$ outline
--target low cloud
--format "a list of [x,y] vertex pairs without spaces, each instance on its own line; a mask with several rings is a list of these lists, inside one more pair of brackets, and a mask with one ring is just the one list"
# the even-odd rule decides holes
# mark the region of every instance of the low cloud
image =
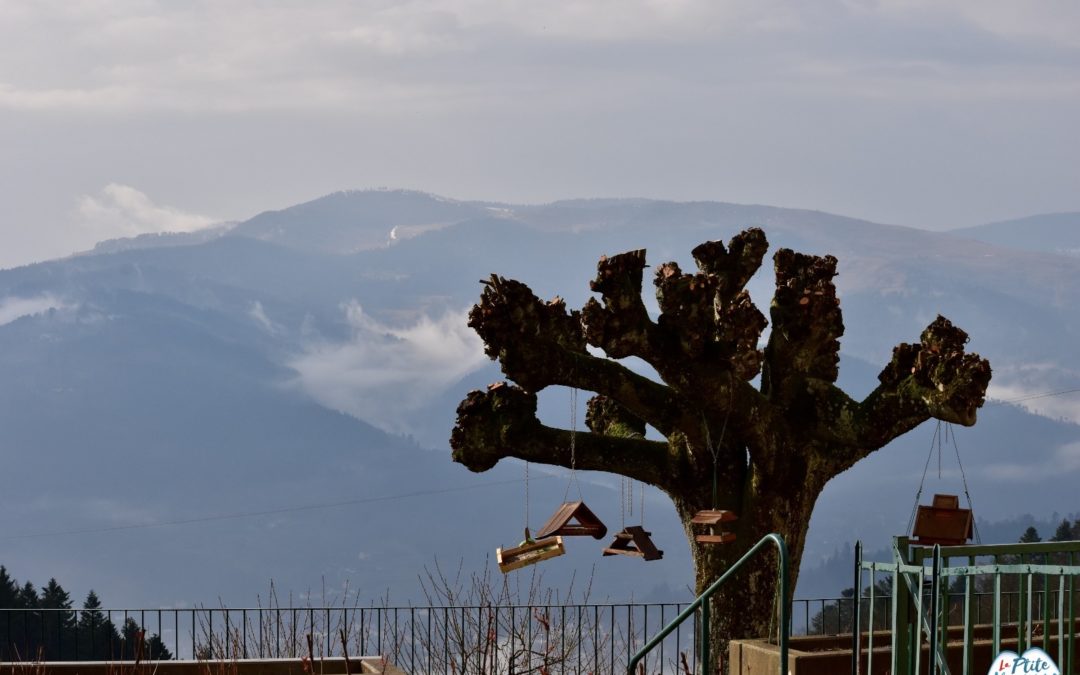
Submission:
[[323,405],[353,415],[388,431],[403,433],[413,429],[412,419],[425,405],[463,377],[481,367],[486,360],[481,340],[466,324],[466,312],[447,312],[436,318],[425,315],[409,325],[400,327],[386,325],[365,313],[358,302],[352,301],[341,308],[353,333],[346,342],[314,344],[289,364],[298,373],[298,382],[303,390]]
[[1041,461],[1034,461],[1010,463],[995,463],[986,465],[983,470],[984,474],[993,479],[1009,482],[1037,482],[1080,472],[1080,442],[1072,442],[1058,447],[1046,458]]
[[60,310],[71,307],[50,293],[26,298],[13,296],[0,298],[0,327],[22,317],[41,314],[53,309]]
[[1080,392],[1076,391],[1080,386],[1080,374],[1058,364],[1044,363],[1040,364],[1021,364],[1017,366],[1000,368],[995,374],[995,378],[988,390],[988,397],[1002,402],[1014,404],[1034,414],[1057,420],[1063,420],[1080,425]]
[[271,334],[275,334],[279,331],[279,327],[271,321],[265,311],[264,307],[260,301],[254,301],[248,311],[248,315],[261,327],[267,332]]
[[206,216],[185,212],[173,207],[157,205],[144,193],[130,186],[111,182],[97,195],[84,195],[78,201],[77,211],[83,225],[101,238],[128,237],[151,233],[178,232],[192,232],[212,225],[216,220]]

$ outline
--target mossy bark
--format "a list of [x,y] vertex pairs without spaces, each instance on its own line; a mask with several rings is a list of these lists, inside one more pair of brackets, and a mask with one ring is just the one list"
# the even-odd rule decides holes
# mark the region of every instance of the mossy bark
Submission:
[[[468,322],[484,340],[486,352],[515,384],[502,383],[469,394],[461,404],[451,440],[454,460],[474,471],[486,471],[505,456],[569,467],[570,431],[543,426],[536,418],[536,392],[556,384],[594,392],[587,417],[588,432],[575,433],[576,468],[617,473],[651,484],[670,496],[683,522],[695,561],[695,588],[700,592],[764,535],[775,531],[785,538],[792,560],[793,589],[814,504],[829,479],[930,417],[969,426],[974,423],[991,376],[989,362],[964,350],[968,335],[939,316],[914,344],[900,344],[879,376],[880,385],[862,401],[855,401],[836,386],[843,321],[833,282],[837,261],[831,256],[809,256],[781,248],[775,255],[776,289],[770,308],[772,331],[763,351],[757,346],[767,322],[743,287],[761,264],[768,246],[763,231],[751,228],[727,243],[707,242],[692,251],[699,272],[684,274],[675,262],[658,266],[654,281],[661,313],[654,321],[641,298],[645,258],[643,249],[601,259],[591,289],[600,294],[578,311],[568,311],[562,299],[543,302],[522,282],[491,276]],[[776,567],[756,564],[716,599],[714,654],[733,637],[764,637],[775,624]],[[698,510],[715,507],[735,511],[740,519],[727,529],[737,534],[736,543],[719,546],[696,545],[689,520]],[[629,355],[641,358],[657,370],[661,383],[641,376],[616,361]],[[712,490],[714,461],[721,486],[714,505]],[[646,425],[656,429],[667,441],[646,440]],[[607,358],[588,352],[588,345],[603,351]],[[750,382],[761,374],[760,390]]]

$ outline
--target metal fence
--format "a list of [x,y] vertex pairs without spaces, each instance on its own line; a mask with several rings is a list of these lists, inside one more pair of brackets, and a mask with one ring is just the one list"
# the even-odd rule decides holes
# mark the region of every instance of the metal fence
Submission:
[[[864,574],[869,573],[868,604],[850,604],[856,618],[868,609],[875,618],[879,611],[893,618],[891,644],[907,647],[891,650],[890,671],[896,673],[920,672],[921,668],[931,673],[961,672],[967,675],[982,668],[977,666],[976,641],[993,657],[1006,644],[1019,654],[1036,645],[1056,659],[1062,672],[1073,673],[1076,659],[1077,615],[1080,611],[1080,595],[1077,580],[1080,575],[1080,541],[940,547],[913,546],[905,536],[894,539],[894,561],[890,563],[862,561],[860,544],[856,544],[855,587],[862,596]],[[866,672],[873,672],[874,632],[869,633],[866,646]],[[859,632],[853,633],[853,652],[858,655],[862,648]],[[867,625],[855,618],[848,625]],[[928,648],[924,664],[922,647]]]
[[[144,631],[144,657],[165,655],[183,659],[283,658],[385,655],[409,672],[508,673],[537,672],[542,665],[552,672],[577,673],[623,672],[629,657],[689,603],[624,603],[620,604],[547,604],[401,607],[313,607],[55,610],[0,609],[0,661],[121,659],[136,655],[132,626]],[[796,599],[790,620],[792,635],[839,635],[853,632],[854,597]],[[667,639],[649,659],[647,672],[683,672],[683,657],[692,671],[696,666],[698,627],[696,620]],[[1042,616],[1044,609],[1061,605],[1057,587],[1021,594],[1020,590],[999,592],[996,611],[1014,617],[1023,602],[1029,616]],[[865,595],[859,600],[862,630],[892,630],[891,597],[881,592],[872,603]],[[970,608],[976,623],[992,623],[995,610],[995,592],[972,592]],[[944,605],[955,618],[963,613],[965,593],[943,593]]]
[[[195,609],[0,610],[0,661],[73,660],[133,658],[135,626],[143,632],[143,639],[164,647],[172,658],[205,659],[284,658],[383,655],[409,673],[535,673],[539,672],[598,673],[624,672],[629,657],[685,608],[688,603],[650,604],[606,604],[410,607],[199,608]],[[696,668],[698,622],[697,618],[668,637],[647,660],[647,673],[679,673]]]
[[[792,616],[792,635],[807,636],[832,636],[852,634],[854,624],[854,598],[849,597],[798,599],[794,601]],[[1052,612],[1061,602],[1059,590],[1053,589],[1036,589],[1029,595],[1018,590],[1002,591],[999,596],[1000,610],[1005,616],[1017,616],[1021,602],[1031,602],[1033,616],[1042,616],[1047,607]],[[864,594],[860,601],[860,621],[862,631],[890,631],[892,627],[891,596],[878,594],[872,606],[864,588]],[[970,618],[974,624],[990,624],[994,621],[995,603],[995,594],[992,590],[971,592]],[[965,606],[965,594],[961,591],[950,591],[941,593],[943,607],[947,607],[951,623],[955,625],[960,622]],[[931,591],[927,587],[922,594],[928,604]],[[1070,591],[1065,591],[1066,599]]]
[[[405,658],[402,663],[424,668],[474,662],[503,663],[524,669],[553,662],[581,664],[582,672],[607,672],[686,607],[688,603],[625,603],[617,604],[431,606],[414,607],[294,607],[64,610],[60,609],[0,609],[0,660],[87,660],[131,657],[135,651],[132,625],[144,632],[143,655],[179,658],[269,658],[387,654]],[[792,606],[791,631],[793,635],[838,635],[852,632],[854,598],[797,598]],[[664,643],[654,660],[669,665],[685,656],[693,667],[697,628],[694,624]],[[868,597],[861,600],[862,629],[891,630],[890,598],[880,596],[875,603],[872,622]],[[980,621],[992,620],[993,593],[975,593],[975,612]],[[1018,591],[1000,594],[1008,615],[1020,600]],[[1038,591],[1032,598],[1037,616],[1044,601]],[[949,594],[950,607],[958,608],[964,597]],[[1057,604],[1056,591],[1051,590],[1050,605]]]

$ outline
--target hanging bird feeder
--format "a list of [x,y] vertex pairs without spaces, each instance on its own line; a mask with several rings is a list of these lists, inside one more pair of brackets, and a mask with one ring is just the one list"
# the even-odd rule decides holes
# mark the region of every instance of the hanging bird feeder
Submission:
[[943,546],[953,546],[967,544],[973,537],[973,517],[971,509],[959,508],[959,495],[935,494],[931,505],[919,505],[912,532],[913,544],[928,546],[936,544]]
[[497,548],[496,558],[500,571],[505,574],[511,571],[555,557],[564,555],[565,551],[562,538],[558,536],[543,538],[536,540],[532,538],[527,527],[524,541],[516,547],[502,548]]

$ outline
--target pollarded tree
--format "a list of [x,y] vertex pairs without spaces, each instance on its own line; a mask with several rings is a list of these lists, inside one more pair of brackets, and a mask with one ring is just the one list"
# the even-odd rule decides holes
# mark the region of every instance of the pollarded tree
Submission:
[[[766,533],[777,532],[786,538],[796,575],[813,506],[828,480],[930,417],[967,426],[973,425],[992,372],[987,361],[963,350],[968,336],[941,316],[923,331],[920,342],[898,345],[879,377],[880,385],[862,401],[854,400],[836,386],[843,322],[833,281],[837,260],[781,249],[774,255],[776,287],[770,310],[772,327],[765,350],[757,348],[767,322],[743,288],[761,264],[768,245],[763,231],[752,227],[728,242],[707,242],[692,250],[698,273],[684,273],[675,262],[659,265],[654,280],[661,315],[653,321],[640,295],[646,261],[644,249],[601,258],[591,288],[602,300],[590,299],[581,311],[568,311],[563,300],[540,301],[524,283],[492,275],[468,321],[483,339],[488,356],[499,361],[504,374],[518,385],[471,392],[459,406],[451,441],[454,460],[479,473],[507,457],[561,466],[570,465],[570,431],[547,427],[536,419],[536,392],[556,384],[597,393],[589,403],[588,432],[576,435],[576,468],[621,474],[660,488],[672,499],[690,540],[699,592]],[[775,569],[764,563],[747,572],[718,598],[713,641],[719,646],[731,637],[764,635],[769,628],[776,586]],[[738,513],[733,545],[696,545],[689,521],[696,511],[712,507],[713,450],[721,479],[717,507]],[[633,355],[652,365],[662,382],[640,375],[616,361]],[[648,440],[641,435],[647,424],[665,437],[667,442]],[[589,352],[587,346],[601,349],[608,359]],[[751,382],[760,374],[760,388]]]

